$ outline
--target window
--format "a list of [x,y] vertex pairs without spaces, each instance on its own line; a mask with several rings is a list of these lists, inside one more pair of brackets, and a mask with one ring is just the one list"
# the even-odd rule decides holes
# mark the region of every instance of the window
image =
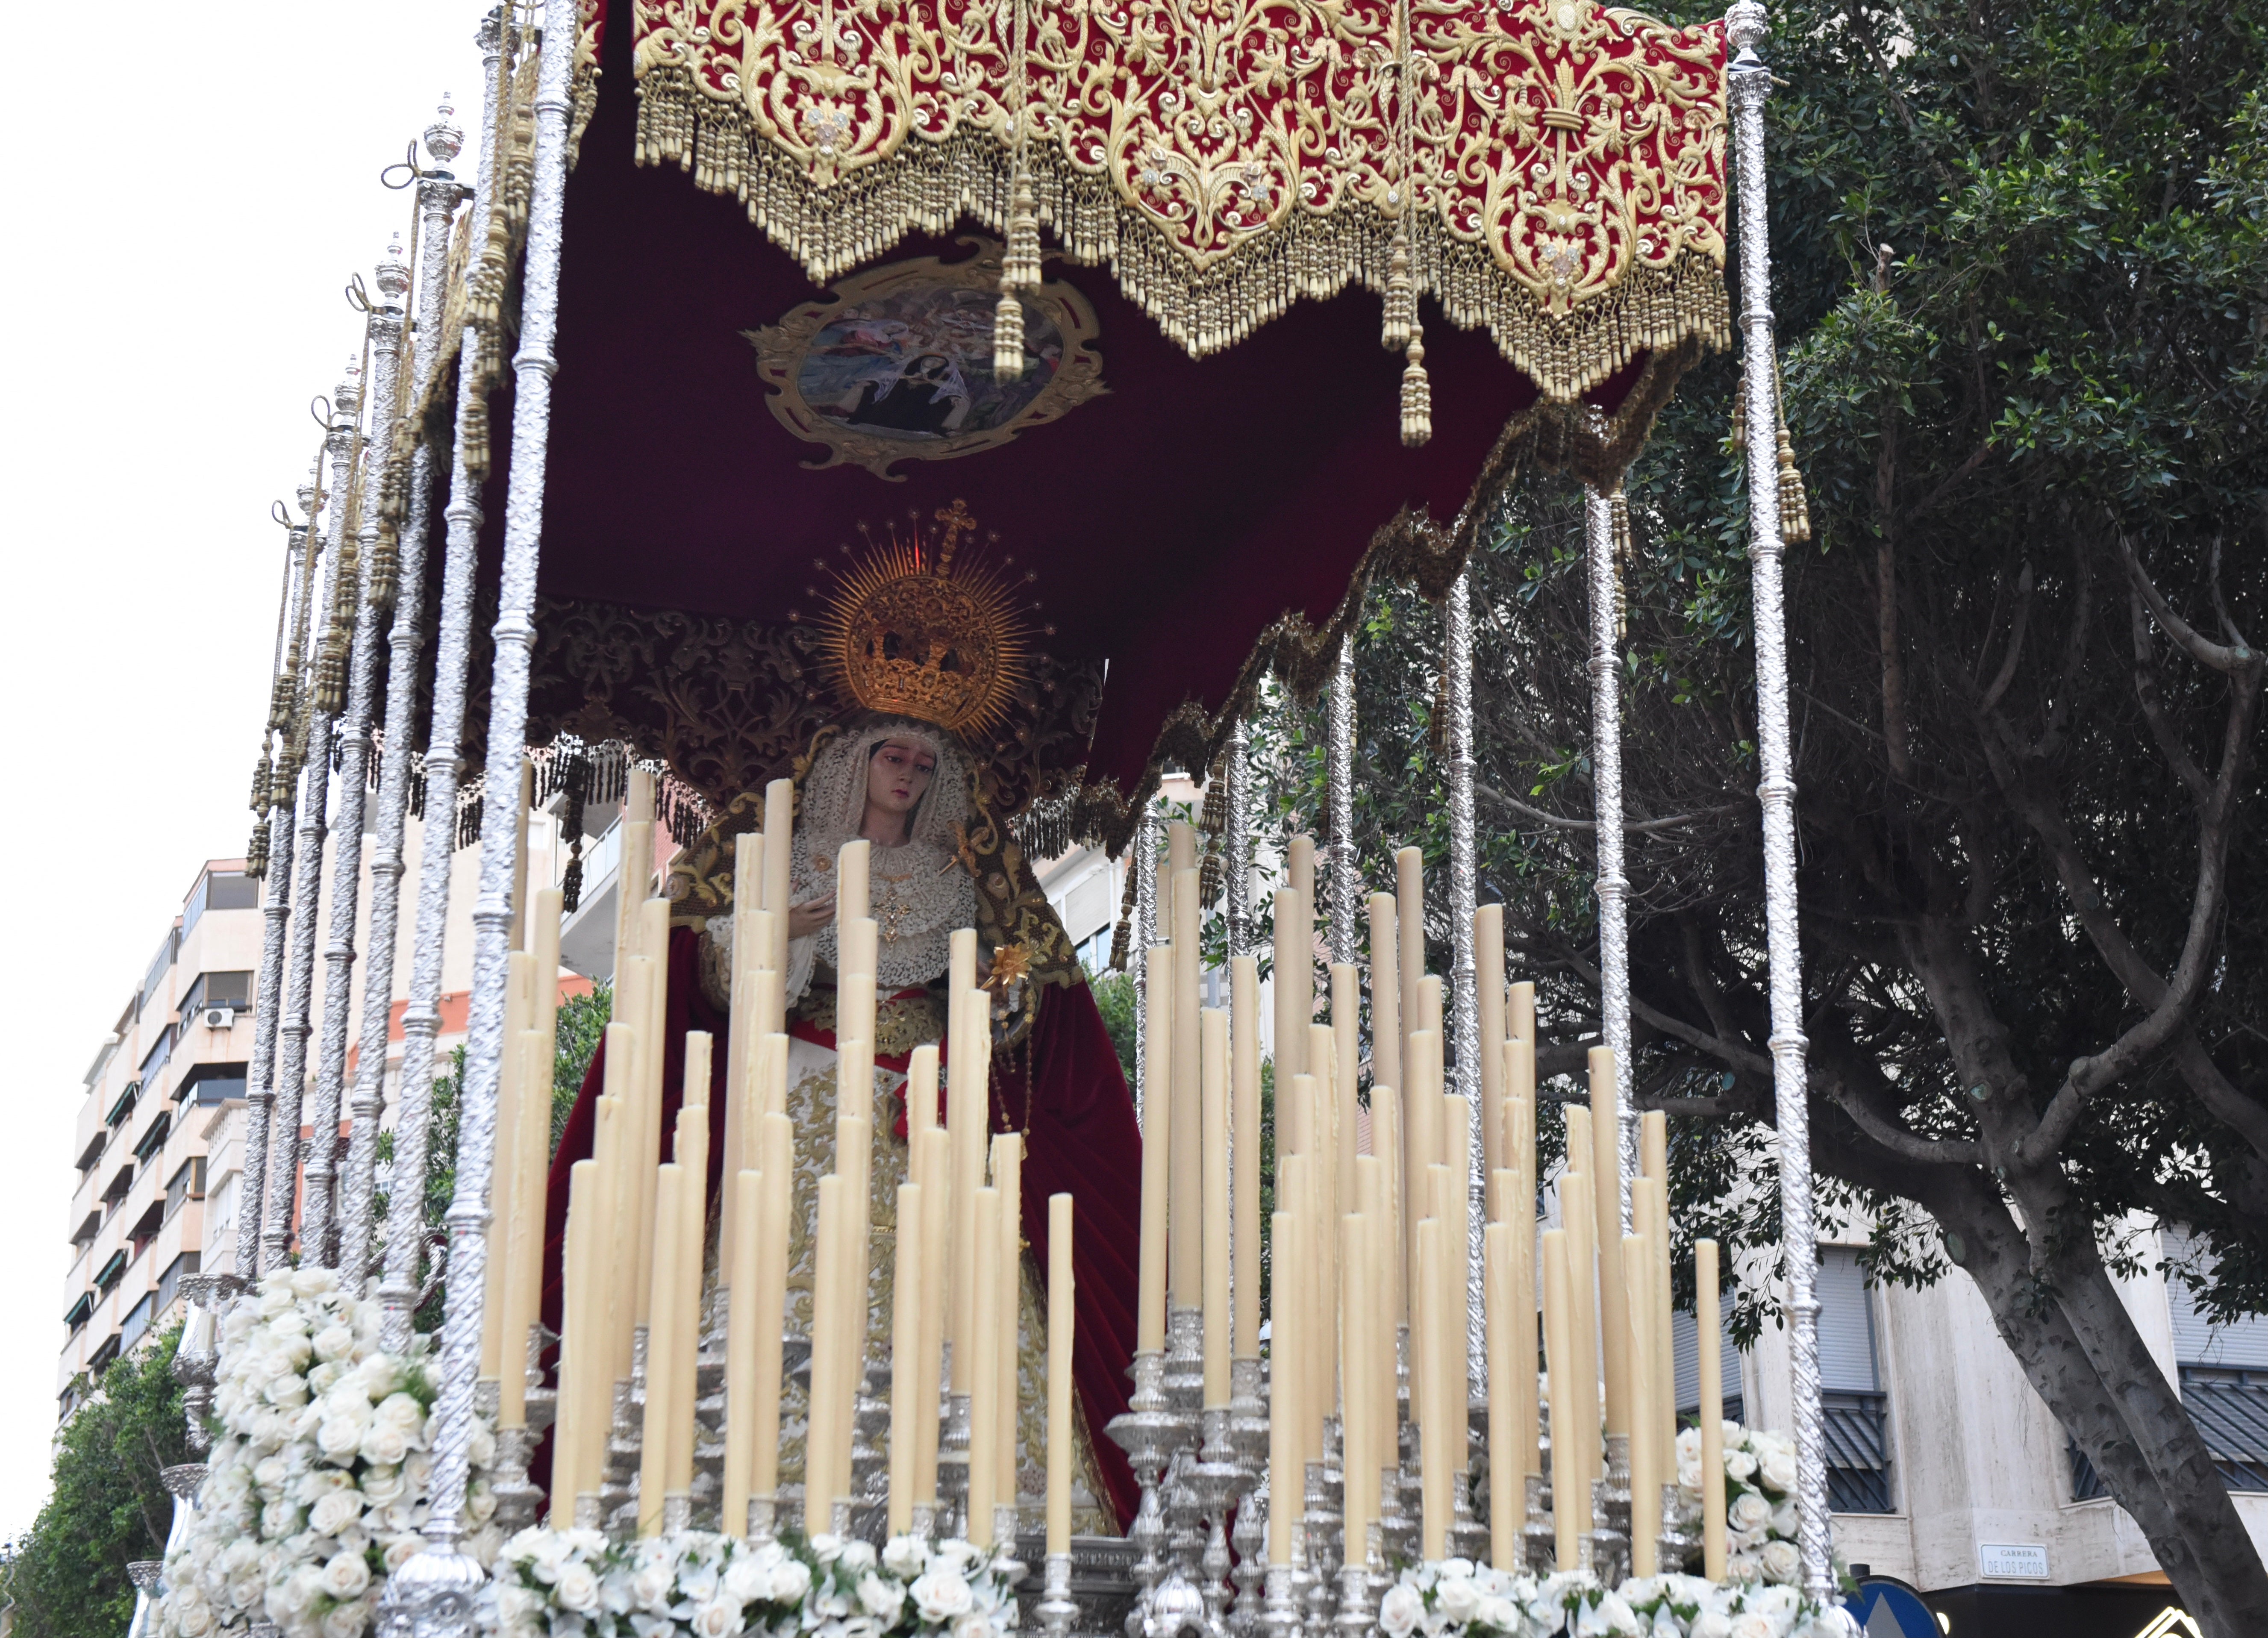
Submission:
[[147,1166],[162,1149],[169,1135],[171,1121],[171,1113],[161,1110],[156,1114],[148,1129],[135,1146],[135,1156]]
[[191,1200],[202,1200],[204,1194],[205,1157],[196,1157],[184,1163],[176,1172],[167,1186],[164,1207],[164,1219],[169,1221],[183,1204]]
[[63,1318],[71,1333],[75,1335],[84,1326],[93,1311],[96,1299],[92,1291],[82,1293],[67,1311]]
[[191,1103],[196,1106],[214,1106],[230,1099],[242,1099],[246,1095],[248,1066],[245,1061],[198,1063],[188,1067],[174,1090],[173,1099],[176,1103]]
[[121,1128],[136,1105],[143,1088],[143,1083],[138,1079],[129,1081],[105,1116],[105,1125],[114,1131]]
[[96,1276],[97,1288],[106,1295],[115,1287],[128,1266],[128,1254],[122,1249],[114,1252]]
[[1114,933],[1113,926],[1106,925],[1077,946],[1076,955],[1089,975],[1100,974],[1109,965]]
[[180,1282],[183,1276],[198,1273],[201,1266],[201,1252],[188,1250],[176,1257],[162,1274],[155,1291],[151,1313],[152,1319],[161,1318],[171,1307],[179,1293]]
[[1834,1511],[1883,1514],[1892,1510],[1887,1431],[1887,1395],[1881,1390],[1870,1291],[1856,1251],[1830,1247],[1822,1253],[1815,1288],[1820,1307],[1818,1337],[1830,1506]]
[[[1681,1421],[1697,1419],[1699,1405],[1699,1326],[1695,1317],[1680,1310],[1672,1313],[1672,1346],[1675,1387]],[[1744,1400],[1740,1356],[1732,1341],[1728,1326],[1734,1304],[1731,1292],[1720,1293],[1720,1377],[1723,1396],[1722,1418],[1737,1421],[1743,1420]]]
[[99,1230],[101,1220],[101,1213],[90,1211],[70,1237],[70,1243],[82,1248],[92,1243]]
[[146,1294],[132,1308],[122,1323],[117,1346],[122,1352],[135,1346],[147,1331],[154,1311],[154,1292]]
[[179,1009],[184,1027],[195,1025],[202,1010],[210,1008],[226,1008],[241,1010],[250,1008],[253,973],[247,971],[203,972],[192,982]]
[[2268,1316],[2254,1314],[2217,1324],[2203,1311],[2197,1294],[2182,1274],[2209,1280],[2215,1260],[2209,1243],[2178,1228],[2165,1233],[2171,1328],[2182,1397],[2228,1488],[2250,1492],[2268,1491]]
[[257,907],[259,900],[259,883],[241,871],[209,871],[201,878],[184,907],[180,934],[185,937],[206,911]]
[[82,1175],[91,1171],[99,1161],[107,1143],[108,1132],[107,1128],[97,1129],[75,1164]]
[[139,1073],[141,1081],[145,1084],[153,1081],[168,1061],[175,1042],[176,1027],[169,1022],[160,1032],[158,1040],[143,1061]]
[[99,1379],[104,1370],[117,1358],[121,1351],[121,1336],[114,1333],[94,1353],[88,1363],[88,1376]]
[[162,996],[167,976],[173,964],[178,948],[178,929],[169,929],[150,968],[137,997],[137,1009],[145,1010]]
[[102,1195],[106,1208],[114,1209],[131,1187],[136,1168],[130,1164],[123,1164]]

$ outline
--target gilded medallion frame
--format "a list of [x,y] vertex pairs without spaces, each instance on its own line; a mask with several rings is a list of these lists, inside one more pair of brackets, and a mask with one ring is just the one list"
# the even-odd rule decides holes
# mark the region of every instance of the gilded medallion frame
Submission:
[[[1101,378],[1101,357],[1091,348],[1100,334],[1097,318],[1086,297],[1070,283],[1052,278],[1021,294],[1027,347],[1040,368],[1047,364],[1045,348],[1059,347],[1049,374],[1026,397],[1020,387],[1004,388],[990,377],[990,314],[998,297],[1003,248],[996,239],[963,238],[977,253],[961,261],[916,257],[858,271],[833,283],[828,299],[801,304],[770,327],[740,332],[755,352],[758,376],[769,390],[768,407],[791,436],[827,448],[826,459],[803,462],[811,470],[844,464],[861,466],[887,481],[904,480],[892,466],[908,460],[955,459],[1003,444],[1108,391]],[[882,378],[898,353],[880,351],[880,339],[859,330],[850,345],[827,348],[827,354],[865,354],[874,364],[849,366],[836,385],[858,394],[855,407],[821,407],[806,398],[811,367],[827,332],[858,324],[909,329],[895,314],[924,299],[950,306],[956,345],[938,342],[933,332],[910,332],[921,350],[887,383]],[[859,408],[872,413],[902,386],[905,389],[890,413],[927,417],[940,406],[976,407],[980,416],[999,410],[998,418],[968,430],[864,424],[852,417]],[[911,376],[912,366],[926,364],[933,373]],[[1017,401],[999,403],[1004,391]]]

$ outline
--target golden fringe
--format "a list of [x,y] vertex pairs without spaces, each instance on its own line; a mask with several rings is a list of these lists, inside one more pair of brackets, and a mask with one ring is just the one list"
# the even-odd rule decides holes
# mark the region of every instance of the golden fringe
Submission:
[[[636,158],[642,165],[677,164],[703,190],[738,197],[753,222],[821,284],[880,255],[912,232],[944,233],[971,219],[1005,236],[1017,226],[1020,183],[1028,182],[1035,217],[1050,223],[1071,261],[1110,268],[1124,292],[1177,343],[1198,358],[1238,343],[1302,298],[1329,298],[1352,283],[1388,297],[1388,345],[1399,347],[1396,321],[1413,328],[1417,295],[1430,292],[1460,327],[1487,327],[1505,356],[1536,381],[1549,400],[1572,402],[1642,355],[1697,339],[1713,349],[1729,345],[1729,305],[1720,267],[1709,255],[1687,250],[1666,270],[1637,266],[1616,290],[1561,315],[1505,272],[1484,246],[1454,239],[1435,217],[1393,218],[1354,203],[1326,214],[1295,212],[1285,227],[1200,266],[1170,245],[1106,178],[1082,173],[1048,144],[1032,144],[1021,165],[986,132],[965,126],[944,141],[907,140],[891,158],[820,188],[796,160],[757,138],[744,109],[703,92],[688,69],[657,63],[640,77]],[[1395,252],[1406,244],[1408,313]]]

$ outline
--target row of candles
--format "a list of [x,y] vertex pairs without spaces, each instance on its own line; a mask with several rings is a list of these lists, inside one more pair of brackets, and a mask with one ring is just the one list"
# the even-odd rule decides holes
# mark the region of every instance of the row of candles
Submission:
[[[1539,1309],[1550,1409],[1554,1549],[1560,1568],[1575,1568],[1613,1442],[1628,1440],[1633,1574],[1656,1572],[1659,1496],[1676,1473],[1666,1116],[1643,1115],[1637,1174],[1626,1176],[1615,1055],[1603,1047],[1589,1053],[1589,1106],[1566,1106],[1566,1165],[1556,1180],[1561,1226],[1537,1234],[1535,987],[1506,983],[1501,906],[1475,914],[1480,1108],[1446,1091],[1441,980],[1425,973],[1421,851],[1398,854],[1396,891],[1369,900],[1370,968],[1330,966],[1322,994],[1314,982],[1314,848],[1301,836],[1288,849],[1289,885],[1274,897],[1275,1195],[1270,1325],[1268,1561],[1290,1561],[1306,1473],[1338,1433],[1344,1542],[1365,1543],[1403,1465],[1400,1406],[1404,1367],[1420,1487],[1419,1551],[1428,1561],[1446,1557],[1469,1466],[1469,1407],[1485,1404],[1491,1555],[1506,1569],[1523,1562],[1530,1475],[1543,1476],[1545,1443],[1536,1370]],[[1239,1361],[1259,1354],[1260,982],[1254,957],[1231,958],[1227,1010],[1200,1006],[1198,875],[1193,830],[1175,825],[1158,871],[1162,941],[1146,950],[1145,1164],[1137,1349],[1167,1349],[1171,1311],[1195,1310],[1203,1339],[1203,1408],[1227,1408]],[[1696,1243],[1703,1461],[1721,1461],[1716,1245]],[[1722,1490],[1705,1496],[1705,1568],[1721,1577],[1726,1548]],[[1469,1344],[1469,1275],[1478,1250],[1486,1348],[1476,1363]],[[1359,1094],[1365,1000],[1372,1030],[1367,1110]]]
[[[625,805],[615,987],[591,1157],[571,1168],[550,1516],[554,1527],[600,1520],[625,1387],[643,1385],[637,1422],[637,1529],[652,1534],[689,1517],[696,1458],[703,1311],[712,1037],[688,1031],[670,1160],[660,1162],[669,900],[640,892],[653,847],[652,777],[634,769]],[[948,1439],[946,1487],[966,1500],[965,1534],[987,1546],[1015,1502],[1022,1137],[989,1132],[992,998],[976,981],[976,933],[962,929],[950,941],[947,1087],[979,1089],[940,1105],[939,1047],[916,1048],[907,1075],[908,1179],[895,1192],[890,1401],[887,1522],[896,1534],[937,1517],[943,1395],[966,1407],[966,1456]],[[786,1109],[789,1061],[784,993],[793,787],[780,780],[767,789],[762,829],[736,838],[730,973],[732,1006],[715,1290],[725,1333],[721,1526],[770,1530],[779,1498],[785,1319],[797,1135]],[[832,1169],[816,1185],[802,1525],[807,1535],[837,1528],[852,1497],[856,1418],[867,1363],[874,1161],[873,1077],[878,928],[869,913],[870,844],[854,840],[836,858],[837,1087]],[[498,1427],[526,1437],[540,1295],[556,990],[534,979],[558,970],[559,893],[551,889],[532,899],[534,949],[512,954],[495,1191],[501,1254],[490,1261],[482,1374],[497,1383]],[[1049,1200],[1047,1525],[1051,1554],[1070,1550],[1073,1200],[1061,1194]],[[505,1370],[506,1339],[530,1338],[528,1370]]]
[[[1485,1404],[1491,1556],[1518,1565],[1533,1476],[1544,1471],[1535,1362],[1540,1311],[1554,1497],[1587,1499],[1608,1469],[1603,1440],[1627,1439],[1632,1496],[1650,1497],[1675,1475],[1665,1120],[1644,1116],[1638,1173],[1626,1179],[1612,1054],[1590,1054],[1590,1107],[1566,1107],[1567,1165],[1557,1179],[1561,1227],[1536,1234],[1535,990],[1505,982],[1500,907],[1476,913],[1481,1109],[1445,1091],[1441,980],[1425,973],[1418,850],[1397,857],[1397,892],[1370,899],[1371,966],[1329,969],[1329,1025],[1315,1024],[1314,848],[1297,837],[1275,907],[1276,1169],[1268,1449],[1271,1495],[1296,1498],[1333,1422],[1341,1438],[1345,1540],[1363,1542],[1401,1465],[1400,1384],[1406,1369],[1425,1558],[1444,1556],[1469,1462],[1469,1405]],[[604,1488],[618,1387],[644,1365],[637,1527],[659,1531],[693,1484],[711,1041],[690,1032],[671,1161],[659,1164],[668,901],[626,891],[593,1157],[572,1167],[552,1500],[555,1525]],[[1241,1361],[1260,1356],[1261,986],[1253,957],[1231,959],[1227,1009],[1202,1007],[1201,913],[1194,831],[1175,825],[1158,870],[1162,939],[1143,953],[1148,985],[1137,1353],[1163,1353],[1170,1310],[1189,1310],[1202,1333],[1203,1407],[1226,1408]],[[946,1399],[966,1403],[965,1531],[987,1546],[1015,1501],[1021,1138],[990,1133],[990,1097],[950,1098],[940,1126],[938,1047],[923,1047],[909,1061],[907,1177],[896,1197],[887,1513],[894,1534],[937,1517],[940,1462],[962,1459],[939,1423]],[[779,1489],[783,1337],[794,1157],[783,995],[792,791],[784,780],[767,790],[763,829],[738,840],[732,942],[732,1026],[716,1288],[726,1324],[722,1526],[770,1519]],[[554,1022],[558,916],[556,892],[538,893],[512,970],[497,1179],[504,1254],[492,1261],[482,1372],[499,1380],[500,1428],[525,1429],[527,1372],[504,1370],[505,1338],[530,1335],[539,1293]],[[858,1385],[865,1374],[874,1133],[871,1098],[838,1100],[833,1171],[818,1180],[803,1526],[832,1529],[850,1498]],[[839,1087],[872,1085],[877,931],[867,913],[867,844],[852,841],[837,859]],[[1072,1201],[1049,1201],[1047,1531],[1050,1556],[1069,1551]],[[976,934],[952,940],[946,1088],[990,1086],[990,996],[976,981]],[[1696,1244],[1704,1463],[1718,1460],[1716,1246]],[[652,856],[652,784],[636,773],[624,819],[625,864]],[[1468,1337],[1469,1258],[1482,1247],[1485,1380],[1475,1382]],[[1557,1560],[1572,1568],[1592,1509],[1562,1502],[1552,1513]],[[1722,1493],[1705,1494],[1705,1569],[1723,1574]],[[1296,1508],[1270,1509],[1268,1561],[1291,1557]],[[1655,1531],[1632,1530],[1632,1570],[1653,1573]],[[1364,1001],[1371,1020],[1370,1098],[1359,1098]],[[1478,1163],[1483,1233],[1470,1233]]]

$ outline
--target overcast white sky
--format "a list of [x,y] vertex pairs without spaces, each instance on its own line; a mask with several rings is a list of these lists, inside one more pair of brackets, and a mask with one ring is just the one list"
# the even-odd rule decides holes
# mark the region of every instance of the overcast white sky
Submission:
[[245,804],[265,699],[283,540],[269,506],[297,487],[320,438],[306,407],[359,349],[360,322],[340,292],[408,223],[411,197],[378,184],[449,92],[468,131],[477,127],[479,57],[473,40],[485,0],[242,0],[217,10],[126,0],[85,23],[94,48],[53,57],[0,99],[10,250],[0,260],[0,724],[11,797],[0,806],[0,857],[22,872],[0,923],[0,988],[9,1041],[0,1157],[0,1539],[28,1527],[46,1495],[63,1297],[71,1129],[85,1072],[206,857],[240,854],[252,820]]

